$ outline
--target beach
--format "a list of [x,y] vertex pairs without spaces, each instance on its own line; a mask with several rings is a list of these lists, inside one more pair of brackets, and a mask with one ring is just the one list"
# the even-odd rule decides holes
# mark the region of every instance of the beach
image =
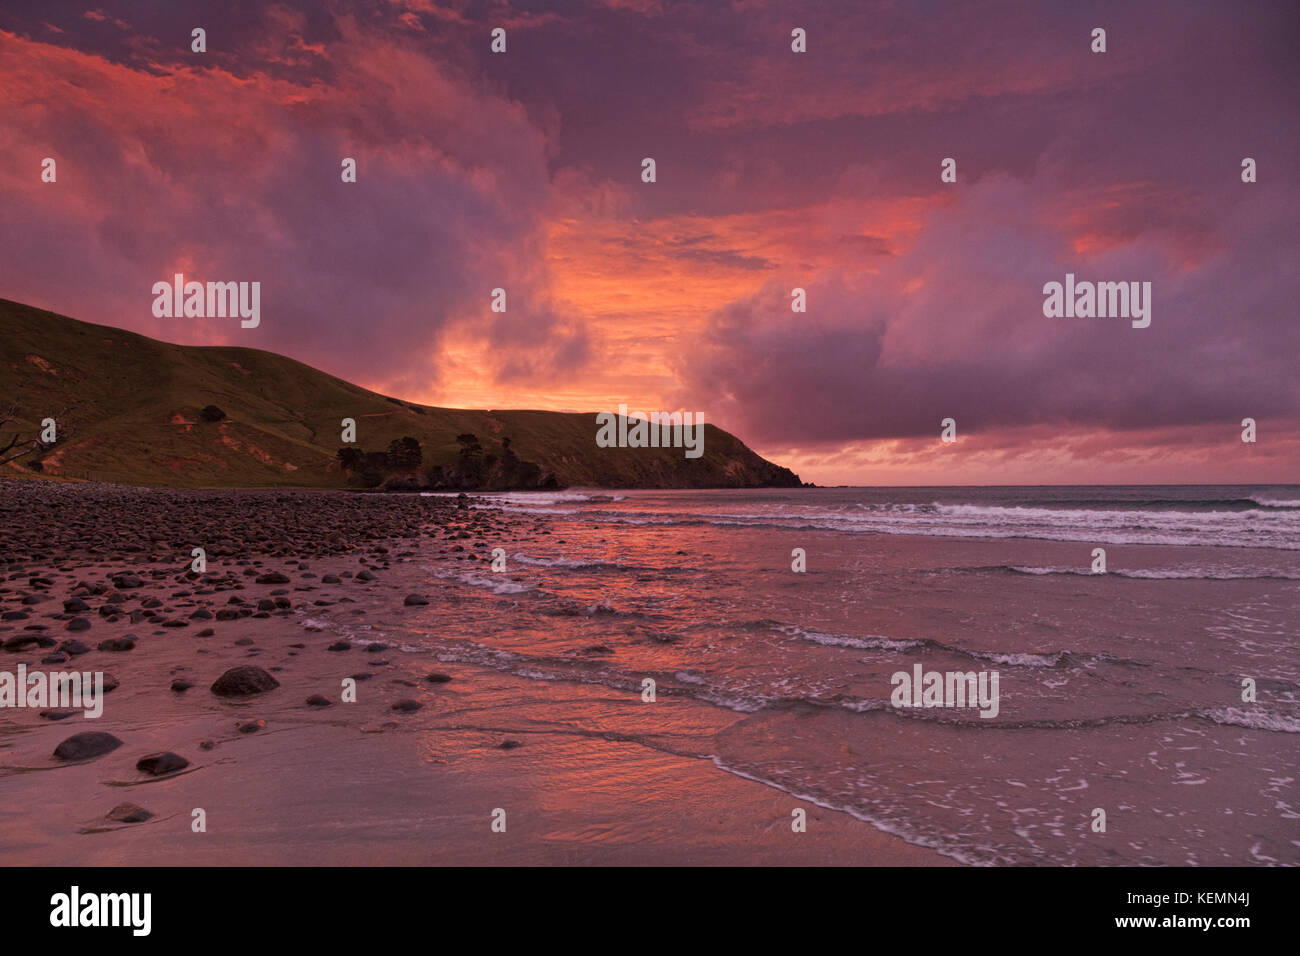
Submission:
[[[538,519],[458,506],[463,499],[314,492],[184,492],[36,482],[0,482],[0,506],[5,522],[3,609],[28,616],[2,621],[0,670],[104,671],[115,683],[97,720],[75,711],[57,720],[28,708],[0,710],[0,862],[13,865],[677,864],[944,864],[947,859],[848,816],[728,773],[674,741],[674,727],[720,732],[741,717],[668,695],[628,721],[625,695],[593,684],[555,685],[539,696],[532,680],[470,663],[440,661],[426,649],[378,640],[373,628],[421,630],[435,602],[454,617],[460,597],[444,580],[414,568],[416,555],[450,569],[487,568],[491,544],[548,532]],[[209,688],[224,672],[243,665],[263,668],[280,686],[245,698],[220,698]],[[61,741],[83,732],[111,733],[122,745],[94,759],[65,761],[52,756]],[[189,765],[158,777],[139,771],[137,761],[155,753],[175,753]],[[108,818],[124,802],[151,814],[139,823]],[[207,551],[207,573],[189,574],[192,546]],[[72,639],[89,649],[65,660],[51,660]],[[792,809],[806,810],[807,833],[792,832]],[[355,678],[356,701],[341,702],[341,683]],[[506,810],[504,833],[490,828],[496,809]],[[99,650],[131,636],[130,650]],[[63,611],[76,594],[88,610]],[[205,832],[194,830],[195,809],[203,810]],[[86,630],[67,631],[74,619],[91,623]],[[325,611],[346,624],[322,625]],[[256,583],[278,573],[288,582]],[[256,610],[279,599],[289,606]],[[315,694],[331,703],[308,705]]]
[[[1300,544],[1286,491],[1141,491],[878,490],[753,492],[569,492],[481,496],[129,489],[106,485],[0,482],[6,525],[2,667],[107,672],[117,681],[97,719],[0,708],[0,858],[9,863],[384,864],[1293,865],[1300,861],[1293,802],[1300,681],[1292,643],[1300,614]],[[932,672],[993,679],[995,707],[898,704],[896,681]],[[243,697],[220,697],[213,682],[242,666],[261,667],[279,686]],[[90,760],[53,757],[63,740],[85,730],[111,733],[122,745]],[[142,756],[173,752],[189,764],[157,777],[136,769]],[[124,802],[151,813],[139,823],[105,818]],[[206,548],[206,574],[190,572],[193,547]],[[1097,544],[1106,550],[1107,572],[1093,572]],[[87,651],[62,660],[69,639]]]
[[[135,932],[147,906],[165,939],[291,925],[339,947],[338,926],[374,936],[368,920],[315,914],[334,868],[362,867],[391,927],[428,921],[409,867],[944,867],[868,889],[905,946],[997,928],[1027,937],[1266,926],[1276,869],[1300,866],[1300,440],[1296,2],[1078,5],[914,3],[413,2],[174,3],[0,3],[4,236],[0,271],[0,854],[20,929]],[[530,926],[550,898],[495,884],[452,891]],[[781,894],[863,920],[830,891],[785,893]]]

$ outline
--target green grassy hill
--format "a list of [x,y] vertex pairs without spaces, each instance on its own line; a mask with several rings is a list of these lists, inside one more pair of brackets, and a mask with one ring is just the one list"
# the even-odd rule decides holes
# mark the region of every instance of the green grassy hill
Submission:
[[[41,475],[149,486],[198,487],[345,487],[349,479],[336,460],[343,417],[357,420],[357,449],[383,452],[391,441],[408,435],[420,441],[424,470],[437,465],[455,467],[461,451],[457,435],[474,433],[486,454],[501,454],[505,437],[519,459],[538,464],[546,481],[565,485],[633,488],[798,486],[796,475],[759,457],[732,435],[706,423],[703,457],[686,460],[681,449],[597,448],[595,415],[534,411],[481,411],[422,406],[377,394],[283,356],[248,348],[175,346],[115,328],[90,324],[0,298],[0,411],[15,404],[18,422],[0,428],[0,448],[15,431],[34,436],[43,417],[56,417],[61,435],[52,449],[0,467],[0,475],[36,475],[30,463],[37,462]],[[227,416],[215,422],[201,420],[200,411],[213,404]]]

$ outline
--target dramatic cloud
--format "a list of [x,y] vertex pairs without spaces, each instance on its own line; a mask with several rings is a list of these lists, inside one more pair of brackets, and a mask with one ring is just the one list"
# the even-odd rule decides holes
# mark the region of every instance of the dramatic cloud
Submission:
[[[5,294],[172,340],[240,344],[284,352],[344,375],[406,391],[425,388],[435,372],[439,334],[458,322],[478,330],[503,375],[554,374],[584,358],[582,325],[557,317],[546,298],[545,214],[549,201],[545,134],[517,104],[415,49],[341,18],[335,43],[304,44],[300,19],[273,7],[252,59],[296,66],[299,58],[328,59],[329,83],[255,70],[242,76],[192,60],[135,68],[85,53],[0,33],[0,81],[19,109],[0,117],[5,150],[0,178],[11,228]],[[154,319],[150,286],[178,271],[194,279],[261,281],[263,325],[251,333],[216,320]],[[47,154],[58,161],[58,183],[47,185],[31,174]],[[490,312],[490,291],[508,288],[508,312]],[[357,160],[357,183],[341,182],[342,158]]]
[[[1125,429],[1216,423],[1231,431],[1243,416],[1293,419],[1300,406],[1300,377],[1294,373],[1300,349],[1300,325],[1291,320],[1297,290],[1289,234],[1300,208],[1291,195],[1281,204],[1258,193],[1242,197],[1213,227],[1222,244],[1218,251],[1188,267],[1180,244],[1157,229],[1087,254],[1076,252],[1067,233],[1041,222],[1041,195],[1027,184],[991,179],[962,191],[957,202],[932,214],[916,242],[870,277],[824,272],[807,284],[808,315],[791,314],[789,285],[771,281],[755,294],[716,312],[683,375],[697,402],[717,409],[723,421],[743,420],[754,439],[782,443],[938,435],[940,419],[954,416],[964,431],[1037,424]],[[1121,318],[1044,318],[1042,287],[1071,271],[1079,278],[1153,282],[1151,327],[1137,330]]]
[[[259,4],[234,0],[219,13],[200,3],[70,9],[18,1],[0,11],[0,295],[176,341],[265,347],[414,401],[489,407],[694,409],[816,481],[1026,481],[1081,480],[1293,480],[1300,471],[1297,302],[1299,21],[1290,2],[1047,5],[1021,0],[958,7],[942,3],[617,0],[565,3],[447,0]],[[198,279],[262,281],[262,325],[254,331],[216,320],[154,319],[150,286],[178,271]],[[1083,280],[1152,282],[1154,319],[1146,330],[1117,319],[1047,319],[1041,287],[1070,273]],[[1232,444],[1244,416],[1260,421],[1259,445]],[[959,445],[938,443],[940,418],[958,420]],[[189,52],[193,27],[208,28],[208,53]],[[39,182],[40,161],[58,159],[58,184]],[[340,182],[342,157],[358,159],[358,183]],[[1258,160],[1259,182],[1241,183],[1242,158]],[[490,51],[492,28],[508,30],[508,53]],[[808,53],[790,51],[792,28],[807,30]],[[1108,52],[1090,52],[1095,26],[1108,30]],[[956,159],[957,182],[939,182],[943,158]],[[640,181],[642,158],[657,160],[657,182]],[[807,290],[808,312],[790,311],[793,288]],[[507,290],[507,312],[490,311],[492,289]]]

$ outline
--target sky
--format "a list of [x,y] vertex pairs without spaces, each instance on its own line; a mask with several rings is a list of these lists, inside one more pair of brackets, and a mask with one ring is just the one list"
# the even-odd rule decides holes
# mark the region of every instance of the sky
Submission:
[[[178,343],[236,345],[276,351],[377,391],[422,403],[455,407],[694,411],[817,484],[1300,483],[1300,141],[1300,6],[1293,2],[941,3],[933,0],[496,2],[389,0],[350,3],[140,2],[94,5],[8,0],[0,11],[0,296]],[[196,281],[260,281],[262,321],[154,317],[152,285],[179,272]],[[1151,282],[1151,322],[1044,316],[1044,285],[1070,273],[1080,281]],[[940,441],[942,419],[955,420],[957,442]],[[1241,441],[1243,418],[1256,420],[1257,442]],[[356,159],[356,183],[342,182],[343,158]],[[206,30],[206,53],[191,50],[193,28]],[[955,159],[956,182],[940,181],[943,159]],[[492,29],[505,29],[506,52],[491,51]],[[41,181],[44,158],[56,159],[56,182]],[[791,310],[793,289],[805,289],[807,312]],[[506,289],[506,312],[491,310],[494,288]],[[1242,182],[1244,158],[1255,159],[1257,182]],[[1106,30],[1106,52],[1092,52],[1094,28]],[[793,29],[806,31],[806,53],[792,51]],[[642,181],[644,158],[655,159],[655,182]]]

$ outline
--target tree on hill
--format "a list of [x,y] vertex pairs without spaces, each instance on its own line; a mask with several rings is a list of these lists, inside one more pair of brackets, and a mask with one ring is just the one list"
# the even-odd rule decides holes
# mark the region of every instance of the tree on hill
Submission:
[[[20,430],[7,440],[0,433],[0,466],[33,454],[44,455],[60,441],[64,441],[75,432],[75,427],[66,417],[81,404],[75,403],[62,411],[50,416],[55,420],[57,428],[57,441],[48,444],[41,440],[39,429],[35,434],[26,435]],[[0,431],[19,421],[17,404],[12,404],[0,414]],[[39,460],[28,464],[32,469],[38,471],[42,470]]]
[[341,467],[346,471],[355,471],[361,466],[364,455],[360,449],[349,446],[339,448],[336,454],[336,458],[340,463]]
[[423,457],[419,441],[412,437],[407,436],[402,438],[393,440],[389,445],[387,451],[387,464],[390,469],[401,471],[414,471],[420,467]]
[[482,448],[476,435],[472,433],[463,433],[457,436],[456,440],[460,447],[459,454],[462,460],[468,460],[482,455]]

